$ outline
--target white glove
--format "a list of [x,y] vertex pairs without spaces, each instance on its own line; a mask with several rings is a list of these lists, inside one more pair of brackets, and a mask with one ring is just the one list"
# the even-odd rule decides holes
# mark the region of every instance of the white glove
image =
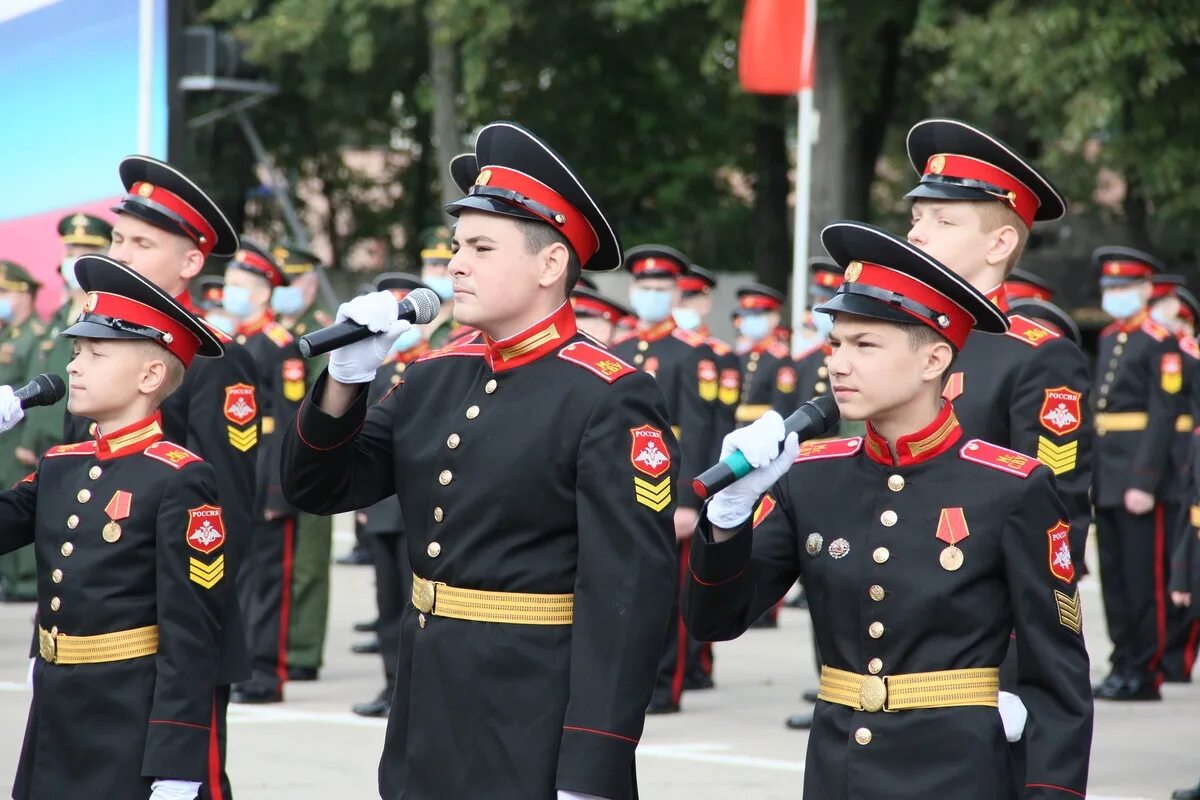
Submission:
[[31,691],[34,687],[34,675],[36,663],[36,657],[29,658],[29,665],[26,677],[26,685]]
[[999,711],[1007,740],[1011,743],[1017,742],[1022,738],[1028,715],[1026,707],[1018,696],[1009,692],[999,691]]
[[557,793],[557,800],[606,800],[606,799],[598,796],[573,792],[558,790]]
[[11,386],[3,385],[0,389],[0,433],[7,432],[23,419],[24,413],[19,400],[15,396]]
[[790,469],[799,451],[798,435],[786,434],[782,417],[776,411],[769,411],[751,425],[731,432],[723,439],[721,460],[740,450],[752,468],[751,472],[716,494],[706,506],[706,517],[717,528],[732,529],[741,525],[751,514],[759,498]]
[[198,782],[175,780],[160,780],[152,782],[152,791],[149,800],[195,800],[198,796],[202,784]]
[[340,383],[353,384],[370,382],[374,377],[377,369],[387,357],[394,341],[413,326],[410,322],[398,319],[398,302],[390,291],[380,291],[357,297],[339,307],[336,317],[337,322],[349,320],[365,326],[377,335],[336,349],[331,353],[328,367],[330,376]]

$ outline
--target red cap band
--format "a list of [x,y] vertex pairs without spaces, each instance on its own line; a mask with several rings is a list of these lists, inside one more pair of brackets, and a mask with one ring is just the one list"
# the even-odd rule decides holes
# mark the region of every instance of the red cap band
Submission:
[[563,196],[546,185],[526,174],[509,168],[497,166],[488,166],[481,169],[474,185],[510,190],[547,208],[553,215],[544,214],[540,210],[516,203],[514,205],[531,212],[561,232],[572,246],[581,264],[586,264],[599,249],[599,238],[586,217],[571,204]]
[[[911,312],[899,305],[892,306],[912,315],[914,320],[926,325],[947,338],[956,349],[961,350],[975,324],[974,317],[944,294],[908,274],[880,265],[867,262],[853,262],[847,270],[848,275],[855,271],[852,282],[880,288],[894,293],[924,306],[936,313],[944,316],[948,323],[946,327],[940,327],[934,321]],[[853,269],[860,264],[860,271]]]
[[217,242],[216,232],[199,212],[177,195],[161,187],[139,180],[130,189],[130,196],[146,199],[163,207],[180,217],[194,230],[184,230],[184,234],[193,240],[204,255],[208,256]]
[[630,267],[631,273],[636,276],[649,272],[662,273],[678,277],[682,274],[682,267],[672,259],[659,257],[647,257],[633,261]]
[[831,289],[835,289],[843,283],[844,278],[841,273],[824,270],[818,270],[813,273],[812,280],[813,285]]
[[165,335],[157,342],[182,361],[185,366],[189,365],[200,348],[200,340],[194,333],[174,318],[152,307],[123,296],[102,292],[90,292],[84,308],[85,313],[113,318],[135,325],[154,329]]
[[252,250],[241,249],[235,254],[234,261],[240,266],[258,274],[265,278],[275,287],[283,285],[283,277],[281,271],[267,259]]
[[1139,280],[1148,279],[1153,276],[1154,270],[1150,265],[1140,261],[1122,260],[1109,260],[1102,264],[1101,273],[1103,277],[1110,277],[1123,278],[1131,280]]
[[701,278],[690,275],[686,275],[679,278],[677,285],[681,292],[688,293],[700,293],[708,291],[710,287],[708,282]]
[[995,198],[1007,203],[1025,223],[1027,227],[1031,227],[1040,204],[1036,194],[1023,183],[1007,172],[989,163],[967,156],[951,154],[937,154],[929,158],[923,174],[978,181],[997,187],[1008,194],[1005,198]]
[[781,304],[777,299],[765,295],[753,294],[743,294],[738,299],[738,307],[743,309],[754,310],[774,311],[781,308]]
[[615,324],[621,313],[612,307],[588,297],[580,296],[572,296],[571,303],[577,315],[590,316],[597,316]]

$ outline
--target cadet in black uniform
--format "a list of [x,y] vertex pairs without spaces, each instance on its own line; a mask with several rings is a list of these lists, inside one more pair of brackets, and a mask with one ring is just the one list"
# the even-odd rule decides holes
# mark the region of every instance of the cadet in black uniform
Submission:
[[257,366],[262,436],[258,449],[257,482],[254,515],[254,538],[246,560],[247,577],[239,587],[253,663],[251,677],[233,688],[232,701],[242,703],[282,702],[287,673],[288,634],[295,558],[300,544],[296,538],[297,510],[284,499],[280,482],[281,429],[290,424],[306,391],[306,366],[293,336],[276,320],[269,306],[274,288],[287,285],[287,277],[269,249],[243,237],[240,248],[226,268],[222,308],[238,322],[233,339],[249,353]]
[[604,346],[609,346],[617,332],[616,325],[618,320],[632,312],[627,308],[594,290],[582,285],[577,285],[572,289],[570,299],[576,318],[578,329],[591,337]]
[[[33,676],[34,693],[12,797],[18,800],[85,797],[126,798],[195,798],[203,785],[219,781],[217,697],[223,621],[230,587],[225,560],[226,530],[217,500],[215,470],[187,449],[164,439],[159,402],[179,386],[194,356],[219,357],[223,348],[209,329],[157,287],[105,256],[85,255],[74,266],[87,297],[81,316],[62,335],[75,338],[75,354],[69,366],[70,410],[98,422],[95,439],[50,448],[30,475],[0,497],[0,553],[33,542],[37,557],[39,645]],[[12,392],[4,386],[5,430],[11,428]]]
[[[828,362],[831,352],[827,337],[833,325],[829,315],[817,313],[812,315],[812,323],[821,340],[795,358],[798,390],[795,397],[802,402],[814,397],[831,395],[828,373]],[[830,300],[842,282],[844,270],[838,265],[829,259],[815,258],[810,261],[809,270],[810,278],[809,297],[812,308]]]
[[696,332],[705,337],[705,342],[714,353],[718,372],[717,407],[723,427],[713,437],[714,451],[712,461],[719,455],[720,442],[724,435],[736,426],[736,412],[740,401],[741,377],[739,358],[731,345],[712,335],[707,320],[712,308],[712,293],[718,283],[717,278],[712,272],[696,264],[690,264],[687,272],[678,279],[679,298],[672,314],[678,327]]
[[786,342],[777,337],[780,315],[785,298],[782,293],[762,284],[750,284],[737,289],[738,317],[737,324],[741,337],[749,348],[739,352],[742,386],[740,402],[736,414],[737,423],[743,425],[754,421],[768,410],[774,410],[785,416],[791,413],[799,405],[797,389],[797,372]]
[[[384,671],[385,687],[374,700],[353,705],[352,711],[362,717],[388,717],[395,691],[399,660],[403,612],[412,595],[412,572],[407,553],[402,512],[398,496],[393,494],[358,513],[363,540],[372,557],[376,582],[375,592],[377,608],[376,627]],[[401,384],[409,366],[432,350],[419,327],[411,327],[396,340],[368,389],[368,406],[376,404],[386,395]],[[377,291],[390,291],[397,300],[403,300],[414,288],[430,288],[415,276],[403,273],[386,273],[374,279],[373,288]]]
[[[166,438],[186,446],[214,466],[227,532],[225,571],[235,580],[252,533],[256,450],[259,433],[255,365],[246,350],[219,332],[226,356],[199,362],[185,373],[183,385],[160,406]],[[238,236],[222,212],[203,190],[170,165],[145,156],[129,156],[120,163],[119,174],[127,193],[113,210],[118,214],[109,255],[127,265],[195,314],[188,288],[208,256],[231,257],[238,248]],[[230,592],[222,627],[218,724],[224,770],[225,703],[228,697],[228,685],[249,675],[246,636],[236,592]],[[63,442],[89,440],[89,419],[67,413]],[[232,793],[223,775],[220,789],[206,785],[201,796],[230,800]]]
[[447,208],[458,217],[451,273],[457,319],[483,332],[479,340],[441,350],[408,367],[401,386],[368,411],[366,386],[407,323],[397,321],[397,300],[383,291],[344,304],[339,313],[384,334],[335,351],[285,440],[284,490],[296,505],[316,514],[356,510],[396,492],[400,496],[414,584],[401,635],[401,659],[380,769],[380,792],[385,800],[407,797],[548,800],[580,793],[616,800],[635,797],[633,760],[676,587],[672,530],[679,454],[661,391],[651,379],[578,333],[567,296],[579,268],[609,270],[621,266],[620,242],[602,212],[561,158],[531,133],[511,123],[492,123],[479,133],[474,159],[456,158],[451,171],[467,196]]
[[1158,700],[1165,639],[1167,592],[1163,566],[1167,556],[1168,528],[1178,487],[1168,468],[1177,418],[1183,409],[1183,363],[1178,344],[1168,329],[1150,319],[1146,307],[1152,291],[1151,276],[1165,270],[1160,261],[1142,252],[1122,247],[1099,248],[1092,256],[1099,266],[1103,309],[1116,320],[1101,332],[1097,359],[1095,501],[1100,576],[1109,635],[1113,643],[1110,674],[1095,689],[1096,697],[1113,700]]
[[[940,798],[1063,800],[1086,795],[1092,713],[1078,592],[1068,539],[1069,523],[1050,470],[1029,456],[965,436],[953,405],[939,396],[945,374],[970,334],[1004,334],[1008,320],[984,295],[915,247],[874,227],[845,221],[824,229],[821,242],[847,273],[835,298],[815,310],[834,314],[830,372],[842,416],[868,421],[866,436],[799,445],[774,412],[726,438],[725,451],[740,450],[757,470],[712,497],[693,543],[692,577],[685,589],[685,614],[696,636],[727,640],[739,635],[801,575],[808,589],[813,628],[825,663],[803,780],[809,800]],[[1024,645],[1018,652],[1020,692],[1028,708],[1028,762],[1024,786],[1010,786],[1009,748],[998,715],[999,668],[1014,628]],[[831,488],[853,502],[829,503]]]
[[[614,354],[655,377],[666,397],[669,417],[681,447],[675,528],[679,574],[681,578],[687,572],[687,539],[692,535],[700,503],[691,486],[691,480],[710,464],[723,428],[723,414],[718,407],[719,379],[716,357],[701,334],[679,328],[671,315],[679,294],[678,280],[687,274],[690,262],[685,255],[668,246],[649,244],[627,249],[623,263],[633,276],[630,292],[631,305],[637,317],[637,331],[617,340],[612,346]],[[678,713],[688,672],[704,671],[700,663],[701,644],[688,636],[683,620],[676,606],[671,627],[666,632],[655,691],[647,712],[653,714]]]
[[[1086,358],[1077,345],[1035,320],[1009,313],[1010,329],[1005,337],[972,336],[960,354],[945,388],[969,437],[978,437],[1037,458],[1051,468],[1071,519],[1075,562],[1081,564],[1091,517],[1090,499],[1092,421],[1086,410],[1090,383]],[[1034,222],[1061,219],[1067,204],[1052,184],[1008,145],[967,124],[952,120],[934,119],[920,122],[908,132],[908,156],[921,181],[906,197],[914,199],[909,240],[965,279],[1007,313],[1008,299],[1003,283],[1020,257]]]

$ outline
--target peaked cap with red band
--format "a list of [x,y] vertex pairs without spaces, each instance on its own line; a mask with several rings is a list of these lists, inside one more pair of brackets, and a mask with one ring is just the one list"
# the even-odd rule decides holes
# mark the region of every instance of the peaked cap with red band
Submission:
[[374,279],[373,284],[374,291],[390,291],[398,300],[402,300],[412,291],[419,288],[431,289],[417,276],[409,273],[391,272],[381,274]]
[[1004,280],[1004,287],[1009,300],[1026,299],[1036,299],[1050,302],[1058,289],[1054,283],[1038,275],[1015,267]]
[[74,323],[59,335],[95,339],[148,340],[157,343],[176,356],[187,366],[196,357],[220,357],[224,352],[224,348],[209,327],[162,290],[119,262],[106,256],[90,254],[79,257],[75,264],[75,271],[81,287],[88,295],[82,312]]
[[679,251],[668,246],[656,244],[646,244],[633,247],[625,251],[623,263],[634,279],[673,278],[677,280],[689,274],[690,268],[690,259]]
[[193,301],[197,307],[204,311],[211,311],[222,306],[225,280],[223,276],[211,275],[202,275],[192,280],[190,287]]
[[511,122],[495,122],[484,127],[477,136],[474,154],[463,154],[452,159],[450,170],[453,180],[467,196],[445,207],[446,212],[456,217],[464,210],[476,210],[547,223],[565,237],[585,270],[604,271],[617,269],[621,264],[621,245],[616,232],[599,206],[570,167],[552,148],[533,133]]
[[1174,294],[1179,300],[1181,304],[1180,316],[1194,325],[1200,322],[1200,301],[1185,287],[1181,286],[1176,289]]
[[614,301],[591,289],[577,285],[572,291],[570,300],[577,317],[603,319],[615,325],[624,317],[632,315],[632,311],[626,307]]
[[690,264],[686,275],[682,276],[677,283],[679,290],[685,295],[708,294],[717,284],[717,278],[712,272],[696,264]]
[[952,119],[930,119],[918,123],[909,130],[906,144],[911,164],[921,177],[919,185],[907,194],[907,198],[919,199],[924,198],[952,200],[996,200],[1011,208],[1031,228],[1034,221],[1050,221],[1062,218],[1066,211],[1066,200],[1048,180],[1007,144],[968,124]]
[[232,257],[238,249],[239,241],[236,232],[220,209],[208,195],[181,172],[169,164],[147,156],[133,155],[121,160],[119,174],[127,193],[112,210],[117,213],[127,213],[164,230],[188,238],[206,256]]
[[249,239],[242,238],[240,247],[228,264],[228,268],[240,269],[258,276],[268,281],[273,288],[286,285],[291,282],[283,268],[272,252],[262,245]]
[[1181,275],[1167,274],[1156,274],[1151,277],[1152,292],[1151,295],[1151,301],[1175,295],[1178,289],[1186,284],[1185,280]]
[[1117,287],[1144,280],[1151,280],[1155,275],[1166,273],[1166,266],[1163,262],[1151,255],[1135,249],[1121,246],[1106,246],[1095,250],[1092,257],[1100,272],[1100,283],[1102,287]]
[[1008,321],[1002,312],[981,293],[939,262],[911,244],[879,228],[858,222],[835,222],[821,232],[822,244],[833,259],[845,268],[845,280],[832,299],[813,310],[830,314],[839,312],[899,323],[926,325],[945,337],[957,350],[961,350],[972,330],[1000,334],[1008,330]]
[[777,311],[781,309],[785,301],[785,295],[774,288],[758,283],[751,283],[738,288],[736,292],[738,310],[744,311]]

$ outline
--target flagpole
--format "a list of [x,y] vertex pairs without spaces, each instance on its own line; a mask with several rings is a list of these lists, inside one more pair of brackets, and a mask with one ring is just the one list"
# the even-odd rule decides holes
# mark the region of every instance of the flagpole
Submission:
[[797,117],[794,222],[792,300],[792,355],[796,356],[804,336],[802,329],[808,302],[809,278],[809,232],[812,148],[816,137],[816,118],[813,96],[817,0],[806,0],[804,36],[801,70],[801,87],[797,97]]

